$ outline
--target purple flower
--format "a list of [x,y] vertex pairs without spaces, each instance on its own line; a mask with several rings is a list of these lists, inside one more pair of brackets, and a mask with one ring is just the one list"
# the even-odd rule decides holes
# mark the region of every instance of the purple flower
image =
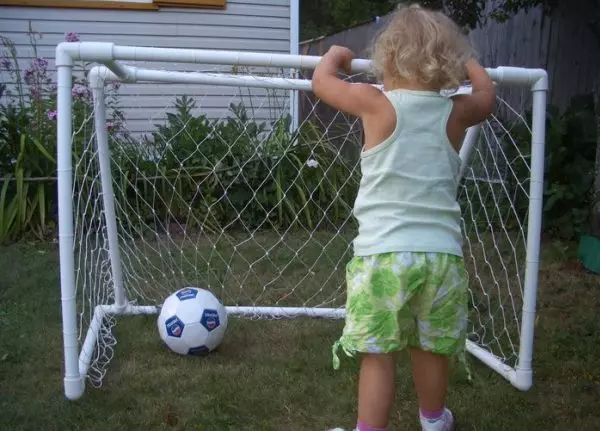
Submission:
[[72,91],[72,95],[75,97],[86,97],[88,94],[88,88],[82,85],[77,84],[73,86]]
[[106,129],[107,131],[111,131],[114,127],[114,123],[109,121],[109,122],[106,123]]
[[78,33],[74,32],[69,32],[65,34],[65,41],[70,42],[76,42],[80,41],[80,37]]
[[30,97],[35,100],[37,100],[41,99],[41,92],[39,87],[35,86],[34,86],[30,88]]
[[57,116],[57,112],[54,110],[50,110],[52,111],[48,111],[47,116],[49,120],[56,120]]
[[37,58],[32,61],[32,67],[35,69],[46,69],[48,65],[48,61],[42,58]]
[[0,69],[9,71],[11,68],[11,61],[6,57],[5,57],[0,60]]

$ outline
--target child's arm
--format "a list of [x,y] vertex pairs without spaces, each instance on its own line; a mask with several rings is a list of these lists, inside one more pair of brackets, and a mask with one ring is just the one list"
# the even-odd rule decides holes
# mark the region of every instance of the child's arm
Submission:
[[495,87],[486,70],[475,59],[471,59],[466,64],[466,68],[467,74],[472,86],[472,91],[471,95],[462,95],[454,98],[454,111],[453,115],[463,130],[485,120],[494,109],[495,105],[496,94]]
[[337,77],[337,73],[340,69],[350,74],[351,61],[355,57],[349,49],[337,46],[332,46],[322,59],[315,69],[312,79],[312,85],[315,95],[325,103],[339,110],[361,118],[374,113],[381,107],[381,98],[386,98],[381,92],[370,84],[358,83],[349,83]]

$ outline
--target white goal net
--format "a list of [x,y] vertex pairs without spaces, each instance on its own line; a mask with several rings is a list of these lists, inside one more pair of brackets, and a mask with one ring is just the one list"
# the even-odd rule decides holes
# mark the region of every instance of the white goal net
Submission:
[[[211,60],[212,66],[185,65],[186,50],[150,50],[145,58],[170,60],[157,69],[127,68],[113,61],[93,70],[88,102],[82,94],[69,91],[70,107],[59,101],[59,118],[72,109],[74,121],[71,130],[59,125],[59,152],[72,171],[61,179],[61,268],[66,342],[67,386],[83,379],[100,386],[117,344],[113,327],[121,315],[154,313],[168,295],[185,286],[198,286],[212,291],[228,308],[229,313],[256,319],[304,316],[343,318],[345,299],[345,265],[351,255],[356,226],[351,212],[360,179],[361,122],[320,103],[310,91],[310,70],[318,59],[280,55],[280,62],[257,53],[248,63]],[[498,111],[483,124],[469,131],[461,155],[465,161],[460,196],[465,236],[465,255],[470,272],[469,351],[524,390],[530,385],[532,320],[534,311],[540,224],[539,201],[541,191],[534,183],[539,180],[542,161],[532,159],[543,157],[543,138],[532,146],[532,121],[545,101],[540,99],[532,112],[531,71],[512,69],[506,84],[497,69]],[[195,51],[195,63],[211,59],[214,53]],[[288,68],[309,64],[292,79]],[[351,77],[352,81],[366,80],[362,72]],[[69,398],[76,398],[83,389],[73,391]]]

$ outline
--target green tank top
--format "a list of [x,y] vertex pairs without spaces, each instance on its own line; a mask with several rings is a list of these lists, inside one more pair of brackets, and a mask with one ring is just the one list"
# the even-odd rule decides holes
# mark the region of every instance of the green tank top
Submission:
[[353,244],[355,256],[364,256],[392,252],[438,252],[462,256],[461,212],[457,201],[458,175],[461,162],[458,154],[447,137],[446,126],[452,107],[452,100],[433,91],[419,91],[399,89],[385,92],[396,112],[396,127],[391,136],[378,145],[361,153],[362,178],[354,207],[354,215],[358,222],[359,230]]

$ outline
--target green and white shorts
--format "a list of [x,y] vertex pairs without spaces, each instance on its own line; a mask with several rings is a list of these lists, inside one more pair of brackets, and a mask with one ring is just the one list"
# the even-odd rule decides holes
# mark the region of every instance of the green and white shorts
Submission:
[[333,346],[334,368],[340,367],[337,351],[340,347],[349,356],[359,353],[391,353],[409,347],[415,347],[438,354],[449,356],[463,353],[465,347],[467,318],[468,275],[462,257],[440,253],[398,252],[353,258],[347,266],[347,287],[346,320],[342,336]]

